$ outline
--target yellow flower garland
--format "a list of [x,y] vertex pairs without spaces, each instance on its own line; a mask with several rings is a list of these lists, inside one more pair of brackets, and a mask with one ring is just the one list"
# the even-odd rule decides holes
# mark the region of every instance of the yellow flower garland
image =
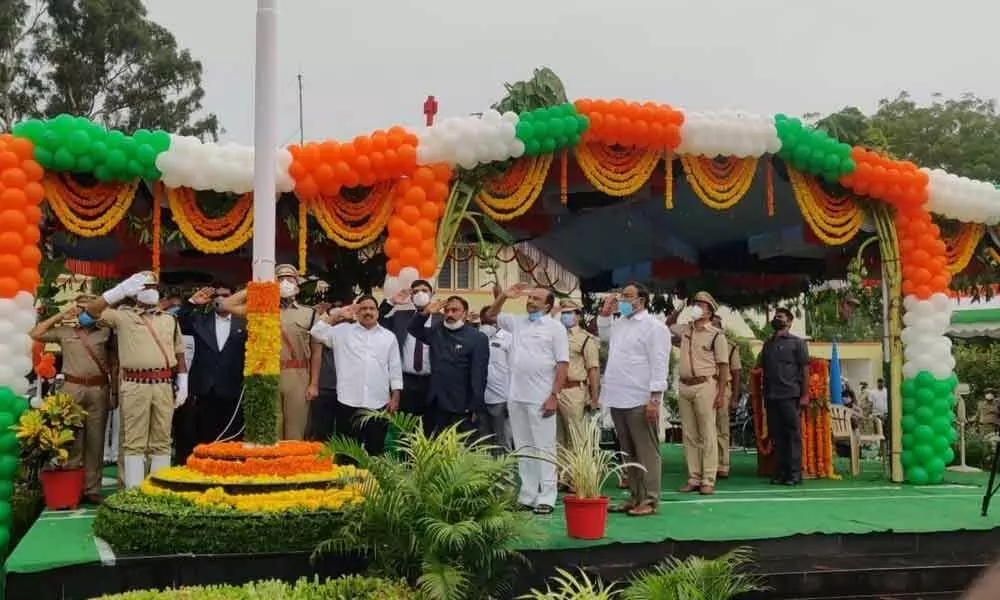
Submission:
[[648,181],[655,169],[662,155],[661,151],[635,147],[630,147],[621,149],[589,143],[581,143],[575,147],[576,160],[586,178],[598,190],[608,195],[619,197],[635,194]]
[[350,480],[361,479],[367,476],[367,472],[352,466],[333,466],[329,471],[301,473],[287,476],[265,475],[243,476],[225,476],[204,474],[187,467],[176,466],[160,469],[154,474],[157,479],[167,482],[213,485],[258,484],[263,485],[277,483],[326,483],[341,480]]
[[696,156],[681,156],[681,162],[689,184],[694,192],[705,205],[716,210],[724,210],[730,208],[740,201],[750,189],[755,175],[758,162],[758,158],[740,158],[728,157],[720,161],[713,159]]
[[834,198],[829,197],[817,198],[817,193],[823,193],[817,186],[811,186],[806,176],[789,167],[788,172],[794,195],[804,219],[818,239],[828,246],[842,245],[853,239],[860,229],[864,219],[862,211],[849,196]]
[[948,259],[948,269],[953,275],[961,272],[968,266],[985,232],[985,225],[976,223],[962,223],[956,235],[944,238],[946,245],[946,255]]
[[174,220],[185,239],[189,241],[198,251],[208,254],[225,254],[237,250],[249,241],[253,234],[253,210],[248,211],[246,216],[235,231],[231,235],[218,239],[214,239],[201,235],[190,221],[181,203],[180,195],[177,189],[164,186],[169,206]]
[[521,158],[516,164],[511,167],[511,172],[484,185],[474,199],[483,212],[492,219],[499,222],[509,221],[523,215],[531,208],[543,189],[553,160],[553,154],[547,154],[542,156]]
[[277,282],[251,282],[247,289],[247,330],[248,334],[244,375],[269,375],[278,376],[280,372],[281,331],[280,320],[280,295]]
[[69,232],[82,237],[90,238],[104,236],[113,230],[122,220],[132,204],[138,184],[138,180],[122,185],[116,196],[115,200],[108,211],[91,219],[83,218],[74,213],[70,205],[62,195],[58,187],[54,185],[48,178],[44,178],[42,182],[49,204],[56,216]]
[[364,500],[363,490],[360,484],[351,484],[341,488],[321,490],[299,490],[254,494],[228,494],[220,487],[211,488],[203,492],[177,492],[160,488],[148,480],[139,487],[142,493],[151,496],[170,496],[186,500],[197,506],[203,506],[233,509],[242,512],[281,512],[295,510],[331,510],[336,511]]

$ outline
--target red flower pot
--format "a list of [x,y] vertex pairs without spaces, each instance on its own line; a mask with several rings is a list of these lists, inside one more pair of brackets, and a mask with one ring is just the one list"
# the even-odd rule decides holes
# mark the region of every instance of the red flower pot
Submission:
[[79,505],[83,490],[85,474],[84,469],[62,469],[41,471],[39,475],[46,507],[50,510],[76,509]]
[[609,497],[587,498],[578,498],[574,496],[565,496],[563,499],[567,531],[567,535],[572,538],[588,540],[598,540],[605,537],[609,501]]

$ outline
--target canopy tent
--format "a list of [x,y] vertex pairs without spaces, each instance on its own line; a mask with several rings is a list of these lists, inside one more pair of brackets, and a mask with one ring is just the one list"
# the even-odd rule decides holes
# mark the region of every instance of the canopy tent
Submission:
[[958,338],[968,339],[973,338],[1000,338],[1000,298],[996,298],[986,301],[976,301],[966,298],[954,301],[955,308],[952,313],[948,335]]

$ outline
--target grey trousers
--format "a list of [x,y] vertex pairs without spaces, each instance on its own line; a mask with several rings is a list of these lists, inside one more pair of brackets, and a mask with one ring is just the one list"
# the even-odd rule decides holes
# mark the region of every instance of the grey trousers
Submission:
[[611,415],[618,440],[626,462],[642,464],[646,471],[636,467],[630,467],[625,471],[628,478],[631,500],[633,505],[646,504],[656,507],[659,503],[661,488],[661,458],[656,426],[646,418],[645,405],[635,408],[625,409],[611,408]]
[[512,448],[512,437],[508,411],[506,403],[486,404],[483,412],[478,420],[478,433],[480,437],[491,436],[488,443],[498,447],[500,452],[510,452]]

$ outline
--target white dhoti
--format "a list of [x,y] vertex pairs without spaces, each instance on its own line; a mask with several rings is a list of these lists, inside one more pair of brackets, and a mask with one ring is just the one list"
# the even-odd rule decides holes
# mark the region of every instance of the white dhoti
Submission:
[[520,504],[534,507],[542,505],[554,506],[557,498],[557,468],[554,462],[556,446],[556,416],[543,418],[541,405],[508,401],[509,419],[515,451],[523,455],[545,456],[549,461],[523,457],[519,459],[519,473],[521,484],[518,500]]

